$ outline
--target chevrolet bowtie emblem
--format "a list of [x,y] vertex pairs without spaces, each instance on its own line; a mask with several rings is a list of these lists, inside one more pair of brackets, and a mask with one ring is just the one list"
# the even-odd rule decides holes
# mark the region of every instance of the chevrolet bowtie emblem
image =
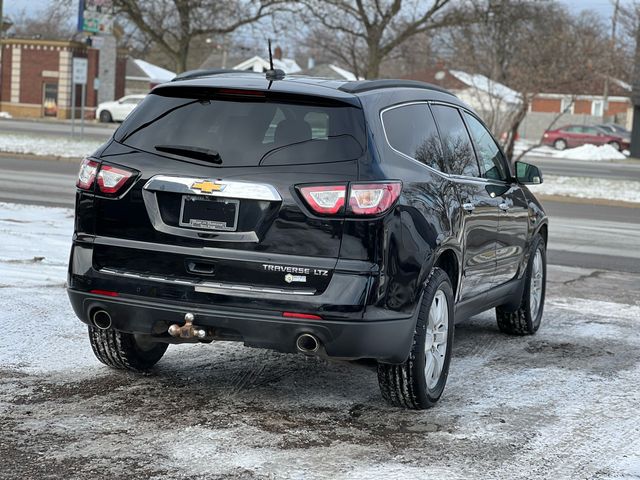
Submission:
[[215,191],[223,191],[226,185],[213,182],[206,180],[208,181],[195,182],[191,185],[191,189],[199,190],[203,193],[211,193]]

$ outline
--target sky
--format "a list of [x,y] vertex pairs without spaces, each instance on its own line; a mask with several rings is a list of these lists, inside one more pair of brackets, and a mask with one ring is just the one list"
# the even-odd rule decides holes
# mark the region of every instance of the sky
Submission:
[[[593,10],[606,17],[610,17],[613,11],[613,0],[559,0],[564,4],[575,11],[588,10]],[[52,0],[5,0],[4,5],[5,15],[9,16],[18,14],[24,10],[28,13],[40,11],[45,7],[50,4]],[[633,0],[621,0],[621,4],[628,4]]]

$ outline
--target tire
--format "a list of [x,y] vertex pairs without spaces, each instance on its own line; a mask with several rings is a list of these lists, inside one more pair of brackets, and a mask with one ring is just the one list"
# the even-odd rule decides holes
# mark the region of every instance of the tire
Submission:
[[496,317],[499,330],[505,333],[513,335],[530,335],[536,333],[540,326],[543,313],[546,290],[546,247],[543,237],[538,234],[535,238],[531,248],[525,279],[525,286],[519,306],[515,311],[502,307],[496,307]]
[[553,145],[556,150],[560,150],[561,151],[566,149],[567,148],[567,144],[566,140],[562,139],[558,139],[554,141]]
[[102,330],[90,325],[88,328],[89,338],[94,354],[99,361],[110,367],[117,369],[135,371],[144,371],[149,369],[161,359],[167,349],[168,344],[155,342],[145,346],[138,342],[133,334],[126,333],[110,329]]
[[101,123],[110,123],[113,121],[112,116],[109,111],[103,110],[104,111],[100,112],[99,119]]
[[614,141],[612,141],[607,144],[609,145],[616,149],[616,150],[621,151],[621,146],[618,142]]
[[[433,407],[442,395],[447,379],[453,344],[454,326],[454,298],[451,282],[447,274],[439,268],[434,268],[425,287],[413,339],[413,344],[408,359],[403,363],[398,365],[378,363],[378,381],[383,398],[393,406],[419,410]],[[436,357],[440,360],[441,367],[439,375],[426,375],[430,364],[436,369],[438,364]],[[427,333],[435,329],[440,333],[440,348],[433,344],[435,336]]]

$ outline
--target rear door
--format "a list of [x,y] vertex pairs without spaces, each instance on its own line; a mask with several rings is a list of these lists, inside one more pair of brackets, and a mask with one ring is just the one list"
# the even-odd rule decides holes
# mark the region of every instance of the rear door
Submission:
[[589,126],[583,126],[582,131],[585,136],[586,142],[591,144],[598,145],[602,145],[607,142],[607,138],[602,131],[595,127]]
[[463,272],[460,290],[460,300],[465,300],[483,294],[491,288],[492,282],[496,267],[495,253],[499,214],[498,199],[492,196],[485,180],[480,177],[480,171],[471,141],[460,112],[457,108],[445,105],[435,104],[431,107],[437,123],[444,150],[445,160],[456,186],[458,196],[463,208],[462,242],[463,246]]
[[472,138],[479,162],[482,176],[487,182],[486,188],[498,203],[499,220],[496,235],[496,269],[493,281],[493,285],[500,285],[515,277],[524,253],[528,232],[528,205],[523,193],[518,185],[511,182],[507,162],[492,136],[477,118],[465,111],[464,116]]
[[100,237],[131,241],[123,244],[147,250],[124,256],[113,246],[98,247],[99,264],[161,276],[185,277],[213,282],[231,282],[268,288],[305,288],[317,293],[327,286],[338,256],[344,219],[314,214],[306,205],[299,191],[300,186],[319,183],[339,185],[357,179],[357,161],[365,152],[363,111],[350,105],[322,99],[310,103],[307,98],[273,97],[266,92],[214,93],[172,88],[170,94],[151,94],[117,131],[114,144],[102,155],[103,163],[112,163],[139,171],[139,179],[128,193],[120,199],[98,200],[96,229]]

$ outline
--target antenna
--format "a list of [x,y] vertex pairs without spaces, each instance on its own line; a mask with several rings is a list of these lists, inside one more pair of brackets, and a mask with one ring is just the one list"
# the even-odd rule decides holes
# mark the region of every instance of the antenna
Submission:
[[270,70],[274,70],[273,64],[272,47],[271,43],[271,39],[269,37],[268,42],[269,60],[270,66]]
[[285,72],[280,69],[274,69],[273,60],[272,50],[271,45],[271,40],[269,37],[268,41],[269,61],[270,65],[270,69],[265,72],[266,79],[272,82],[275,80],[281,80],[285,78]]

